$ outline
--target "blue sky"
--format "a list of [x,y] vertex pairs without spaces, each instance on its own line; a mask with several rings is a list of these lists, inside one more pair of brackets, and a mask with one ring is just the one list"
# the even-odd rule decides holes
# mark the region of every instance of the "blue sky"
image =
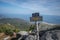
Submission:
[[34,12],[39,12],[40,14],[47,15],[59,15],[60,17],[60,0],[0,0],[0,13],[6,14],[4,13],[9,14],[25,14],[23,15],[32,14]]

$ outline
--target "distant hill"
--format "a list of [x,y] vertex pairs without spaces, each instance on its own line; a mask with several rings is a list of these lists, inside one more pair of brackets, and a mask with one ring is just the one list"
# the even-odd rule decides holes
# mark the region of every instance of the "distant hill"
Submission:
[[5,18],[5,15],[0,14],[0,19],[3,18]]
[[21,30],[25,29],[23,30],[28,29],[29,25],[29,22],[26,21],[22,19],[16,18],[3,18],[1,19],[0,20],[0,24],[6,24],[7,23],[12,25],[16,27],[21,29]]

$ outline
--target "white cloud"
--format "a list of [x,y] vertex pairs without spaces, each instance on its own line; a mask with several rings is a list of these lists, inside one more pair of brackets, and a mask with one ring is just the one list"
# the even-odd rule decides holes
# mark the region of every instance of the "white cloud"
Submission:
[[[28,0],[30,1],[27,0],[27,2],[25,2],[14,0],[0,0],[7,3],[8,3],[12,5],[14,5],[21,8],[17,9],[12,9],[6,8],[8,11],[5,12],[9,12],[9,10],[12,14],[12,12],[15,13],[23,13],[28,14],[34,12],[40,12],[41,14],[52,15],[56,15],[58,13],[60,16],[60,7],[58,3],[56,3],[56,0],[48,0],[50,1],[46,0]],[[19,9],[22,8],[24,9]],[[20,2],[20,3],[19,4],[19,2]],[[57,6],[57,4],[58,4],[58,5]],[[3,9],[4,11],[4,8]],[[12,10],[13,11],[11,11],[11,10]],[[57,12],[57,10],[58,10],[58,11]],[[16,12],[14,12],[14,11],[15,11]]]

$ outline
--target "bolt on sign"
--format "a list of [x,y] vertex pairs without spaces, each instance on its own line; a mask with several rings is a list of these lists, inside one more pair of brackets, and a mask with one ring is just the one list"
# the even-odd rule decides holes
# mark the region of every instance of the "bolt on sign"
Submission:
[[33,13],[31,18],[30,16],[30,21],[42,21],[42,16],[39,16],[39,13]]

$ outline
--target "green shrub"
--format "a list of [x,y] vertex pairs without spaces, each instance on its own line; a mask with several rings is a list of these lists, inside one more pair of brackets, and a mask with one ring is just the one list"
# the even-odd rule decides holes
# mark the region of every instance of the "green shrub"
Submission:
[[0,33],[3,32],[7,35],[9,35],[13,34],[14,30],[16,31],[14,32],[18,32],[19,30],[19,29],[14,27],[14,26],[6,24],[0,24]]
[[35,27],[35,25],[31,25],[29,29],[29,31],[32,30],[33,31]]

